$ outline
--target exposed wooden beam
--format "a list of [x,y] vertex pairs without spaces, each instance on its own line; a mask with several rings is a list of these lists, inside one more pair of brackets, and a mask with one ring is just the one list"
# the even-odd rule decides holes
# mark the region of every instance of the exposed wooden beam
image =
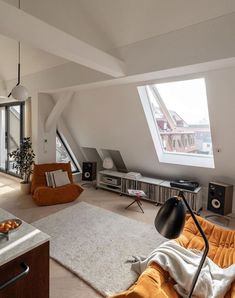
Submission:
[[52,128],[57,122],[62,113],[69,102],[72,98],[74,94],[75,93],[68,92],[64,94],[57,100],[57,101],[51,112],[45,122],[45,132],[49,132]]
[[22,41],[31,45],[36,48],[38,48],[50,53],[90,68],[97,71],[104,73],[113,77],[121,77],[125,75],[125,67],[124,62],[111,55],[92,46],[54,27],[19,9],[0,0],[0,33],[11,38]]
[[54,94],[66,91],[72,91],[77,92],[83,90],[89,90],[93,89],[130,84],[142,85],[153,84],[157,82],[157,80],[170,80],[174,79],[179,78],[179,76],[183,77],[187,76],[193,77],[198,74],[208,72],[225,68],[235,67],[235,57],[229,58],[191,65],[184,66],[175,68],[162,70],[146,73],[124,76],[126,77],[112,79],[101,81],[87,83],[54,89],[44,89],[39,91],[50,94]]

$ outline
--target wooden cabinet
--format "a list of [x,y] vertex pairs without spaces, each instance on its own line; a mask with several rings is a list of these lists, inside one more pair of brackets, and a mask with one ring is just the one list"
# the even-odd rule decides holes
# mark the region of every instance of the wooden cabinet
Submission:
[[49,243],[48,241],[43,244],[35,248],[5,264],[0,267],[0,298],[49,298]]

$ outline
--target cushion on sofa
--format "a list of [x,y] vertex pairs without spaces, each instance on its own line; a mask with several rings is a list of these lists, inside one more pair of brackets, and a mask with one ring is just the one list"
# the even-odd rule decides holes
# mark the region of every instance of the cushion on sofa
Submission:
[[54,179],[54,173],[61,172],[63,171],[61,170],[56,170],[58,171],[45,172],[45,175],[48,188],[49,187],[54,187],[52,188],[56,187],[56,185]]
[[70,184],[71,183],[69,179],[68,175],[66,171],[57,171],[53,173],[54,183],[55,183],[55,187],[58,187]]
[[35,164],[33,168],[32,182],[31,185],[31,193],[33,194],[36,188],[39,187],[43,186],[47,186],[46,178],[45,176],[45,172],[49,172],[58,170],[67,171],[71,183],[73,183],[73,179],[72,175],[71,166],[70,162],[66,163],[59,163],[39,164]]

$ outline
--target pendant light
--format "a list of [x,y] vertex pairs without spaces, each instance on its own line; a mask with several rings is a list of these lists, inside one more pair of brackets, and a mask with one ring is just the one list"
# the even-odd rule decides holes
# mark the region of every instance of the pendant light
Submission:
[[[15,99],[21,101],[25,101],[28,97],[29,96],[28,91],[22,84],[21,86],[21,67],[20,63],[21,47],[20,40],[18,43],[18,80],[16,85],[12,90],[8,97],[12,96]],[[20,0],[19,0],[19,4],[18,8],[20,9]]]

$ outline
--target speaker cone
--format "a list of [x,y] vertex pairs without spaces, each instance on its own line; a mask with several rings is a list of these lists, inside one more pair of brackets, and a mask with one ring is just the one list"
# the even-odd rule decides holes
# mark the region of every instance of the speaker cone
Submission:
[[216,199],[212,199],[211,203],[213,207],[213,208],[217,209],[221,207],[221,203],[220,200],[219,200],[215,198]]
[[85,172],[84,176],[86,177],[84,178],[88,178],[92,175],[88,172]]

